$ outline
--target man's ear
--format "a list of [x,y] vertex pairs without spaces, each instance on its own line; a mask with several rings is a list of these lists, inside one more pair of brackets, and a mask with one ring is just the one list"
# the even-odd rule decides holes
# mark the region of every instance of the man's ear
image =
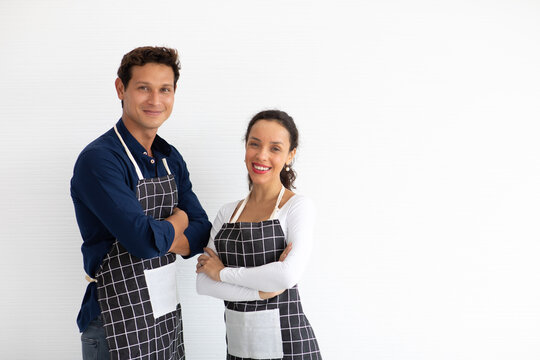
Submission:
[[120,78],[117,78],[115,82],[115,86],[117,93],[118,98],[121,100],[125,99],[124,98],[124,93],[125,89],[123,83]]

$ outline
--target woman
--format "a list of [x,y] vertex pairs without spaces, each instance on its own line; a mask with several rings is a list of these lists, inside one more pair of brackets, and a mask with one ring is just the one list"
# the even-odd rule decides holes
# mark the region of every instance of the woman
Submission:
[[312,246],[315,215],[312,202],[304,196],[296,195],[291,191],[296,176],[291,167],[298,144],[298,132],[292,118],[283,111],[271,110],[257,113],[250,122],[245,135],[245,161],[249,176],[250,192],[245,200],[224,205],[220,210],[214,222],[207,251],[197,259],[197,290],[199,294],[209,295],[225,300],[225,317],[227,337],[227,359],[322,359],[313,330],[303,312],[296,284],[305,268]]

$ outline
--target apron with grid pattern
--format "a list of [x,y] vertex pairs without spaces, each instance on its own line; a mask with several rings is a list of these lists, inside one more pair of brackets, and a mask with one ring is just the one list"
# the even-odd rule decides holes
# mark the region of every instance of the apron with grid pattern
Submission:
[[[105,257],[96,275],[98,286],[98,300],[102,313],[111,359],[147,359],[170,360],[184,359],[184,352],[181,310],[176,289],[175,266],[176,254],[169,253],[163,256],[150,259],[141,259],[128,253],[119,242],[115,241],[110,251]],[[170,215],[178,202],[178,195],[175,181],[165,159],[162,160],[169,175],[155,178],[144,179],[138,166],[115,126],[115,130],[138,174],[137,197],[146,215],[151,216],[157,220],[162,220]]]
[[[225,301],[225,317],[227,332],[227,359],[234,360],[257,359],[321,359],[318,344],[310,324],[303,312],[297,285],[271,299],[252,301]],[[287,244],[280,222],[277,218],[278,207],[285,190],[283,186],[270,219],[260,222],[236,222],[249,197],[244,200],[231,222],[224,224],[214,239],[217,253],[226,267],[254,267],[277,261]],[[277,330],[270,330],[274,324]]]

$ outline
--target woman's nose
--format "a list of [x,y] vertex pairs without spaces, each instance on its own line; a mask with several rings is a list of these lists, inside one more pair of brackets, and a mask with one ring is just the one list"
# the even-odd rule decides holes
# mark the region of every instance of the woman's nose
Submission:
[[268,151],[266,149],[262,148],[258,151],[257,156],[258,158],[262,160],[266,160],[268,156]]

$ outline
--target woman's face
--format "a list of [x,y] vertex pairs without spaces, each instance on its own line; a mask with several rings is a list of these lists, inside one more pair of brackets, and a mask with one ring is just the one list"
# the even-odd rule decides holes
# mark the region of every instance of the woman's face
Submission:
[[258,185],[280,183],[280,173],[286,164],[290,164],[294,156],[296,149],[289,151],[290,146],[289,133],[286,128],[276,121],[270,120],[258,120],[252,127],[246,142],[245,162],[250,177],[254,185]]

